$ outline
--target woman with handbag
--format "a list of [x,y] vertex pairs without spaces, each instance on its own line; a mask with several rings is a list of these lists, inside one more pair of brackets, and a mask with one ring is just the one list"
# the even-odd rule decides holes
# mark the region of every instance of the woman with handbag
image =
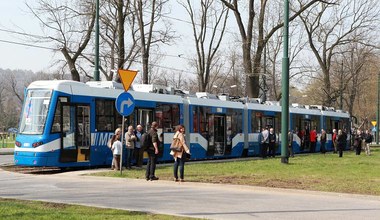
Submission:
[[[187,145],[186,146],[185,135],[185,127],[182,125],[178,125],[176,128],[176,133],[174,134],[170,153],[174,158],[174,181],[176,182],[181,181],[179,182],[184,182],[184,167],[186,158],[186,154],[190,155],[190,151]],[[180,179],[178,179],[178,165],[180,168]]]

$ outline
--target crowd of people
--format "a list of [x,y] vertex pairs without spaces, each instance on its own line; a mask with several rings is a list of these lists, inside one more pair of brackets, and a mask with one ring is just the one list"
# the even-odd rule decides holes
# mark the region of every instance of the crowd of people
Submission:
[[[110,140],[108,146],[111,150],[113,154],[113,158],[111,168],[113,170],[118,170],[122,169],[121,164],[121,154],[123,146],[126,149],[125,154],[125,165],[126,169],[132,169],[132,162],[134,161],[137,168],[142,168],[144,151],[146,151],[148,156],[145,177],[147,181],[152,181],[160,179],[155,174],[157,159],[159,152],[159,147],[162,143],[163,145],[162,134],[160,138],[157,133],[158,123],[152,121],[150,130],[145,133],[142,125],[137,125],[135,130],[132,126],[128,126],[128,128],[124,135],[123,144],[121,140],[122,133],[122,129],[118,128],[116,129],[114,134]],[[172,151],[169,153],[173,156],[174,162],[173,173],[174,181],[179,182],[184,182],[184,167],[187,156],[190,155],[190,148],[186,145],[185,134],[185,127],[179,124],[176,128],[176,132],[173,138],[178,138],[181,144],[181,151]],[[180,174],[178,179],[178,169]]]
[[[320,152],[324,155],[327,151],[326,142],[327,144],[327,133],[325,129],[321,129],[319,136],[316,127],[310,131],[310,129],[306,126],[304,130],[299,130],[296,127],[295,131],[289,130],[288,135],[288,157],[294,157],[293,144],[294,135],[297,135],[300,140],[300,152],[307,150],[311,153],[315,153],[318,139],[320,143]],[[259,135],[260,152],[262,158],[275,157],[275,153],[277,148],[277,142],[276,134],[273,128],[264,127]],[[355,130],[352,134],[352,138],[353,142],[352,149],[356,151],[356,155],[360,155],[362,149],[365,149],[366,154],[369,155],[371,154],[370,148],[370,144],[373,140],[373,136],[369,130],[367,130],[364,132],[360,130]],[[348,138],[347,133],[345,129],[338,129],[340,130],[333,129],[332,134],[332,142],[334,149],[333,153],[338,153],[340,158],[343,156],[343,152],[348,143],[347,144]]]
[[[158,123],[152,122],[150,130],[145,133],[142,125],[137,125],[135,129],[130,125],[124,135],[124,143],[121,142],[122,131],[120,128],[116,129],[114,134],[109,142],[109,146],[113,153],[112,170],[118,170],[122,169],[120,161],[123,146],[125,146],[126,152],[126,157],[125,165],[126,169],[132,169],[132,160],[137,168],[142,168],[144,151],[146,151],[148,156],[145,177],[147,181],[152,181],[160,179],[155,174],[157,159],[159,152],[159,146],[163,143],[162,136],[160,138],[157,133]],[[319,136],[316,127],[310,131],[306,126],[304,130],[289,130],[288,135],[288,157],[294,157],[293,144],[294,135],[297,135],[301,141],[300,146],[301,151],[308,149],[310,153],[315,153],[318,140],[320,141],[320,152],[325,155],[326,151],[327,133],[323,128]],[[180,150],[171,150],[170,155],[172,155],[174,160],[173,175],[174,181],[179,182],[184,182],[184,167],[187,156],[190,155],[190,148],[186,145],[185,134],[185,127],[182,125],[178,125],[172,140],[178,139],[180,143]],[[277,136],[273,128],[265,127],[259,134],[259,140],[261,151],[262,158],[275,157],[278,141]],[[367,155],[371,155],[370,144],[373,140],[373,136],[369,130],[363,131],[359,130],[355,130],[352,136],[353,142],[353,149],[356,151],[356,155],[360,155],[363,147]],[[338,153],[340,158],[343,156],[343,152],[347,143],[347,134],[345,130],[340,130],[333,129],[332,134],[332,142],[334,149],[334,153]]]

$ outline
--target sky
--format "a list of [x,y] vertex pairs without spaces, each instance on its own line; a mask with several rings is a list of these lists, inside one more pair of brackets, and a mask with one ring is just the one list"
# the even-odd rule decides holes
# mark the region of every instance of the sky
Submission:
[[20,32],[25,32],[33,34],[41,34],[38,22],[33,17],[29,12],[28,14],[25,4],[25,0],[0,0],[0,52],[0,68],[5,69],[22,69],[36,71],[47,69],[51,65],[53,53],[51,51],[44,49],[40,49],[28,46],[18,45],[14,43],[25,43],[23,38],[19,36],[7,32],[4,30],[14,30]]
[[[48,70],[53,62],[57,59],[62,59],[62,55],[59,53],[54,54],[51,50],[38,48],[22,45],[16,43],[25,43],[25,39],[22,36],[9,33],[5,30],[11,30],[28,33],[28,34],[43,35],[37,19],[31,14],[25,4],[25,0],[0,0],[0,52],[0,68],[5,69],[20,69],[31,70],[35,72],[39,71]],[[188,60],[183,58],[190,57],[195,53],[191,25],[175,19],[185,20],[189,20],[188,16],[184,10],[174,1],[170,1],[171,5],[171,13],[167,19],[171,22],[176,32],[176,35],[181,36],[171,46],[162,46],[160,50],[168,55],[164,56],[161,66],[175,69],[184,70],[189,73]],[[29,4],[33,4],[34,1],[28,1]],[[50,46],[41,44],[41,46]],[[139,71],[139,67],[136,67]]]

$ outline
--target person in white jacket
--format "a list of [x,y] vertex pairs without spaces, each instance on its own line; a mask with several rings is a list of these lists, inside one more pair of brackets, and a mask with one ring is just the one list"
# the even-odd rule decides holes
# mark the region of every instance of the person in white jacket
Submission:
[[114,162],[115,168],[116,170],[120,170],[120,159],[122,147],[122,144],[120,140],[121,135],[120,133],[113,136],[111,141],[112,145],[111,150],[112,148],[114,158]]

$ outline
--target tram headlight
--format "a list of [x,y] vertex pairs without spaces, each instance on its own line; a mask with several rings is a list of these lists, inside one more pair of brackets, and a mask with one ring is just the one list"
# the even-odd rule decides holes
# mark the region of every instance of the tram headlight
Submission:
[[17,147],[21,147],[21,142],[17,141],[16,140],[15,144]]
[[31,145],[35,148],[43,144],[43,143],[41,140],[40,142],[36,142]]

